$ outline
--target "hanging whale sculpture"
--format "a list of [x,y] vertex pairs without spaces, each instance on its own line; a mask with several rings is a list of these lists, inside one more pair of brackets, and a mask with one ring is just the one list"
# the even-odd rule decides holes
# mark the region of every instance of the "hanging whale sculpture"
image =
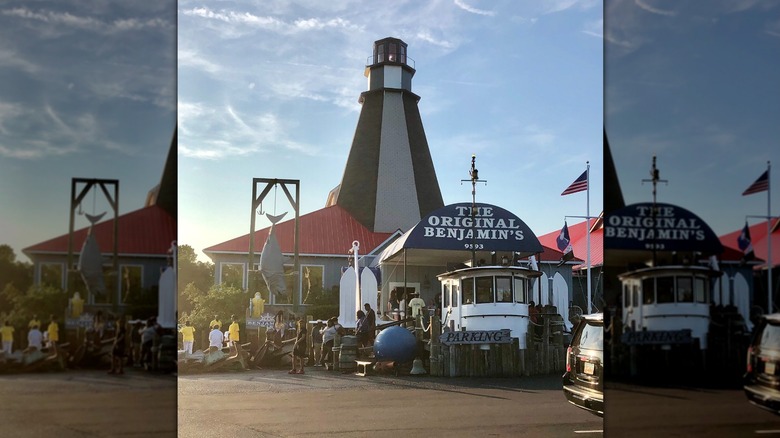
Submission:
[[90,222],[90,226],[87,237],[84,242],[81,251],[77,267],[87,288],[87,291],[94,296],[100,296],[104,295],[106,291],[103,272],[103,260],[98,243],[94,235],[94,226],[105,214],[105,212],[96,216],[84,214]]
[[275,224],[281,220],[287,213],[276,216],[266,214],[267,218],[271,221],[272,225],[267,238],[260,257],[260,268],[261,274],[270,292],[275,294],[279,298],[286,298],[287,294],[286,285],[284,277],[284,257],[275,234]]

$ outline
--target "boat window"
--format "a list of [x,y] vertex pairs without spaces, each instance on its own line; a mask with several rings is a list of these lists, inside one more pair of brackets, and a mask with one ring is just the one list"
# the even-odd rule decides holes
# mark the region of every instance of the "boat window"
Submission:
[[510,303],[513,301],[512,292],[512,277],[496,277],[496,302],[506,302]]
[[656,294],[658,303],[670,303],[674,302],[674,277],[660,277],[656,279]]
[[452,301],[451,306],[455,307],[459,305],[458,301],[459,293],[458,295],[459,289],[458,283],[454,282],[452,284]]
[[449,280],[445,280],[443,291],[444,296],[442,301],[445,308],[449,306],[450,304],[450,282]]
[[625,307],[629,307],[631,306],[630,295],[630,286],[626,283],[624,283],[623,288],[623,306]]
[[462,296],[461,301],[462,304],[473,304],[474,300],[474,278],[470,277],[462,280],[461,285]]
[[681,302],[688,303],[693,302],[693,281],[692,277],[682,276],[677,278],[677,302]]
[[515,277],[514,282],[515,300],[519,303],[527,303],[527,296],[526,298],[527,290],[527,279],[520,277]]
[[[642,284],[643,304],[647,305],[655,303],[655,282],[653,278],[642,279]],[[639,305],[639,302],[634,305]]]
[[693,287],[695,301],[699,303],[706,303],[707,301],[706,294],[705,279],[697,276],[694,280],[694,289]]
[[493,277],[477,277],[476,280],[476,303],[490,303],[494,302]]

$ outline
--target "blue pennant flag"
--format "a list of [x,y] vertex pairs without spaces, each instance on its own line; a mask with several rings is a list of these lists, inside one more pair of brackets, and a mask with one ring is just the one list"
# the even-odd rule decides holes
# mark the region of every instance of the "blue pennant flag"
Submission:
[[559,235],[556,240],[557,246],[560,251],[563,252],[563,256],[559,264],[559,266],[565,262],[574,258],[570,238],[566,221]]
[[743,253],[743,261],[752,260],[754,257],[754,251],[752,245],[751,239],[750,232],[747,221],[741,233],[737,238],[737,243],[739,248]]

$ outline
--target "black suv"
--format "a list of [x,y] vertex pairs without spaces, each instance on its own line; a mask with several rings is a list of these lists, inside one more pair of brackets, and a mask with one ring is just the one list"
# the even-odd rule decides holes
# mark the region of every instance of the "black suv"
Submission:
[[747,371],[745,375],[745,382],[744,389],[748,399],[751,403],[780,415],[780,313],[762,316],[756,327],[753,339],[747,354]]
[[603,417],[604,412],[603,393],[603,338],[604,328],[603,313],[583,315],[573,334],[571,345],[567,350],[566,357],[566,372],[563,376],[563,388],[565,396],[569,402],[594,414]]

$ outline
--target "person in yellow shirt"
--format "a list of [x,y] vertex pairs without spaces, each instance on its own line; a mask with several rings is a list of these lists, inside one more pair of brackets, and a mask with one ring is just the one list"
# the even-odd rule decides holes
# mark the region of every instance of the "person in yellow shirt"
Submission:
[[34,314],[32,318],[29,322],[28,324],[28,328],[32,330],[33,326],[41,327],[41,323],[37,316],[37,314]]
[[2,334],[2,350],[5,354],[12,355],[13,338],[14,328],[8,323],[10,322],[6,320],[0,330]]
[[192,350],[194,341],[194,336],[195,328],[191,326],[190,320],[186,320],[185,325],[178,331],[182,334],[183,340],[183,345],[185,353],[185,357],[192,354]]
[[222,330],[221,329],[222,324],[219,320],[217,316],[218,315],[214,315],[214,319],[209,323],[209,328],[213,328],[216,325],[218,329]]
[[48,333],[48,339],[51,350],[52,353],[56,353],[56,345],[59,340],[57,319],[55,315],[51,315],[50,320],[51,321],[47,329]]
[[240,339],[239,332],[239,325],[234,314],[231,317],[232,324],[229,326],[228,333],[229,343],[231,351],[231,356],[237,356],[238,354],[237,343]]

